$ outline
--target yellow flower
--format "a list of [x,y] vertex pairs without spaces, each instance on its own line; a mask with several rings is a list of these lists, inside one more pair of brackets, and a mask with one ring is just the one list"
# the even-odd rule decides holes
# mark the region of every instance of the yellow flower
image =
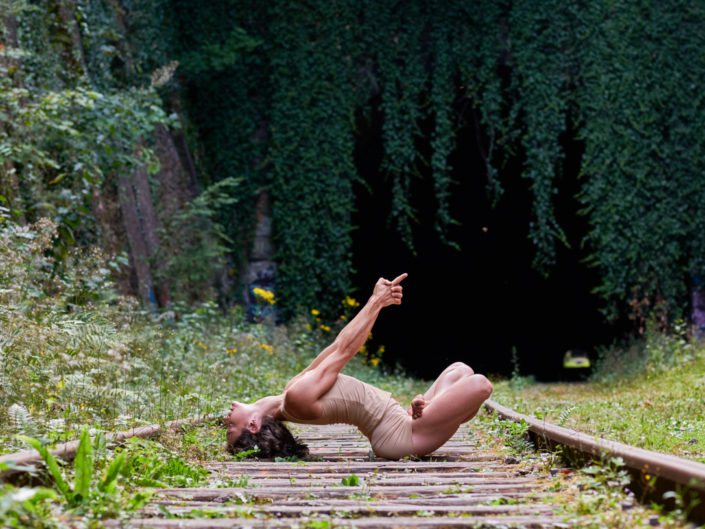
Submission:
[[309,330],[311,330],[312,327],[311,326],[308,322],[306,325],[306,329]]
[[349,296],[346,296],[345,301],[344,299],[343,304],[353,308],[359,306],[359,302],[353,298]]
[[374,366],[376,366],[379,364],[380,360],[379,358],[375,357],[370,359],[370,363]]
[[378,354],[380,355],[384,353],[385,351],[385,346],[383,345],[379,345],[378,350]]
[[315,309],[313,309],[312,308],[311,313],[314,316],[318,316],[320,313],[320,311]]
[[330,331],[330,327],[323,324],[321,324],[320,327],[323,331],[328,332]]
[[200,341],[199,340],[198,345],[201,347],[205,350],[207,350],[207,347]]
[[347,317],[345,315],[341,315],[340,318],[342,320],[347,320]]
[[266,301],[270,304],[276,303],[273,292],[268,290],[257,287],[253,289],[253,293],[258,297]]

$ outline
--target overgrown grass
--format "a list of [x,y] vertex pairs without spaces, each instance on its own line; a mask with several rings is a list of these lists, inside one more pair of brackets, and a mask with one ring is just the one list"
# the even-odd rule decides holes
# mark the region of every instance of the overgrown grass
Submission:
[[493,448],[507,455],[505,461],[521,474],[543,476],[543,483],[532,492],[543,496],[535,499],[537,510],[549,510],[568,527],[576,527],[592,529],[639,529],[653,525],[671,529],[694,529],[694,525],[685,521],[690,507],[683,504],[681,497],[675,492],[668,495],[676,499],[676,509],[666,512],[661,505],[646,503],[629,489],[630,481],[623,461],[617,457],[593,462],[579,468],[570,468],[559,447],[554,450],[536,450],[527,435],[528,425],[502,419],[495,413],[485,409],[477,415],[470,425],[470,435],[482,437],[484,446]]
[[[76,439],[81,426],[88,425],[95,431],[111,431],[193,415],[225,412],[233,398],[247,402],[282,390],[287,380],[305,366],[334,336],[344,320],[324,326],[312,313],[286,326],[248,323],[242,310],[237,308],[225,315],[209,302],[189,312],[156,316],[140,311],[133,301],[115,295],[104,256],[97,253],[72,255],[61,274],[56,273],[50,251],[56,227],[45,220],[30,228],[10,226],[3,229],[0,246],[0,454],[27,447],[15,435],[25,434],[53,441]],[[387,376],[378,368],[372,368],[365,356],[352,362],[346,371],[404,397],[416,390],[416,383],[402,376]]]
[[[246,402],[281,391],[287,380],[306,365],[330,341],[346,319],[322,323],[316,313],[304,315],[287,326],[248,323],[241,309],[224,314],[208,302],[194,310],[156,316],[139,310],[133,301],[116,296],[110,278],[110,265],[98,252],[69,256],[66,269],[56,271],[50,254],[55,227],[49,221],[27,228],[6,225],[0,236],[0,454],[29,447],[18,435],[32,436],[46,443],[77,438],[85,425],[98,437],[92,449],[92,478],[81,482],[88,495],[77,500],[74,489],[62,504],[58,489],[1,487],[0,492],[0,524],[9,527],[46,527],[89,526],[102,517],[127,516],[148,498],[140,492],[144,486],[184,486],[201,484],[206,476],[198,461],[224,459],[224,427],[216,423],[164,433],[157,439],[131,441],[121,447],[106,447],[99,433],[205,413],[224,413],[233,397]],[[556,423],[634,444],[703,460],[705,441],[701,395],[705,385],[705,353],[682,335],[664,336],[652,332],[643,347],[605,353],[596,380],[582,385],[532,385],[518,379],[495,384],[495,399],[522,412],[542,416]],[[426,383],[381,369],[378,351],[362,353],[348,365],[345,372],[390,391],[404,401],[426,388]],[[499,439],[513,455],[532,453],[522,437],[522,425],[505,424],[481,415],[476,421],[489,438]],[[611,507],[625,493],[598,487],[594,494],[564,502],[596,515],[596,527],[605,526],[601,515],[620,511]],[[557,460],[555,454],[525,456],[534,466],[549,468]],[[67,483],[79,483],[71,467],[57,468]],[[105,480],[121,457],[120,472],[108,489]],[[217,483],[219,476],[211,476],[211,486],[239,486],[231,482]],[[611,468],[601,472],[605,482],[619,472]],[[644,519],[633,510],[620,521]],[[349,297],[342,306],[352,310],[355,304]],[[556,481],[556,493],[568,485]]]
[[[139,491],[144,487],[201,485],[208,472],[197,465],[198,461],[224,459],[224,428],[217,422],[167,433],[153,440],[134,439],[119,447],[107,447],[100,432],[127,429],[131,427],[209,413],[224,414],[233,399],[247,402],[282,391],[287,380],[305,367],[336,334],[358,303],[350,297],[342,301],[343,313],[336,322],[321,322],[317,311],[302,316],[286,326],[275,326],[262,317],[263,323],[249,323],[241,307],[224,314],[214,304],[206,303],[194,309],[156,315],[141,311],[134,301],[117,295],[110,277],[112,267],[120,266],[120,260],[110,261],[97,251],[71,254],[59,270],[51,254],[57,226],[46,220],[25,228],[8,223],[0,231],[0,454],[29,448],[28,436],[34,446],[45,446],[91,434],[97,438],[90,450],[85,442],[76,468],[56,463],[49,465],[49,473],[57,489],[0,487],[0,524],[4,527],[87,527],[103,517],[127,516],[150,496]],[[408,400],[425,385],[400,373],[383,372],[378,350],[357,355],[344,372],[388,390],[401,399]],[[113,474],[108,486],[105,476]]]
[[695,342],[686,336],[684,328],[677,326],[673,332],[665,335],[650,328],[644,339],[628,346],[603,351],[595,372],[589,382],[569,384],[522,384],[512,380],[496,383],[493,397],[496,401],[523,413],[545,419],[550,422],[601,437],[652,450],[669,453],[705,463],[705,407],[702,402],[705,391],[705,344]]

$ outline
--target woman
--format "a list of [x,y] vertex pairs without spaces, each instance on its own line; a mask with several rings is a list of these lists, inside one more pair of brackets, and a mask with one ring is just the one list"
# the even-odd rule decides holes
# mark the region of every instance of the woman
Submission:
[[417,395],[406,411],[387,392],[340,373],[349,360],[358,352],[366,340],[381,310],[388,306],[401,304],[403,295],[401,283],[408,275],[404,273],[392,281],[381,278],[376,283],[373,293],[365,305],[337,336],[334,342],[321,352],[308,367],[289,381],[282,394],[263,398],[251,404],[233,402],[226,421],[228,448],[233,454],[258,448],[257,457],[306,456],[306,446],[298,443],[280,421],[308,424],[330,424],[342,422],[355,425],[370,441],[374,453],[379,457],[394,459],[412,455],[423,456],[442,446],[458,429],[459,425],[471,419],[492,392],[492,386],[484,376],[475,374],[467,365],[457,362],[448,367],[423,395]]

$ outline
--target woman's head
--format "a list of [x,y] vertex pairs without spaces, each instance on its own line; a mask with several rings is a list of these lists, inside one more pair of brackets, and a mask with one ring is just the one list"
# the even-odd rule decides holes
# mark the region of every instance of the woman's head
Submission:
[[253,450],[257,450],[252,456],[260,458],[289,457],[293,456],[306,457],[309,453],[308,447],[304,444],[297,441],[288,429],[279,421],[265,415],[261,420],[261,424],[255,433],[243,427],[237,439],[229,432],[227,438],[227,451],[234,455],[238,453]]

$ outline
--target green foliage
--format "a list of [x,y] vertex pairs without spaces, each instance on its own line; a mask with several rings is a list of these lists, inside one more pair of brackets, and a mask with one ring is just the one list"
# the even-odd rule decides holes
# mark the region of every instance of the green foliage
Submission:
[[93,227],[92,199],[108,174],[125,174],[142,164],[154,166],[155,162],[149,149],[141,147],[141,139],[149,133],[156,123],[164,123],[168,119],[153,88],[108,89],[102,92],[87,88],[80,77],[68,82],[62,76],[58,65],[51,78],[47,64],[32,62],[41,58],[49,58],[53,49],[41,9],[32,9],[20,22],[18,33],[21,48],[12,50],[16,63],[22,62],[26,75],[19,81],[8,74],[15,67],[12,62],[0,61],[0,115],[4,124],[0,128],[0,175],[8,182],[17,182],[16,189],[0,188],[11,196],[3,197],[14,217],[34,220],[49,215],[59,227],[58,250],[64,256],[77,239],[84,244],[98,240]]
[[359,485],[360,481],[359,477],[354,474],[352,474],[349,476],[341,478],[341,485],[344,486],[348,486],[355,487]]
[[[331,3],[320,2],[314,9],[304,10],[293,4],[280,4],[273,9],[271,65],[272,69],[272,118],[270,155],[272,159],[271,182],[274,240],[277,248],[278,274],[277,293],[290,313],[297,305],[306,308],[320,306],[328,312],[349,289],[348,272],[351,266],[350,216],[353,199],[351,183],[355,174],[352,162],[353,144],[352,129],[354,103],[351,76],[354,17],[351,2]],[[327,20],[325,27],[316,20]]]
[[499,381],[494,384],[493,400],[520,412],[538,417],[543,420],[599,437],[651,450],[674,454],[687,459],[705,462],[705,422],[700,395],[705,388],[705,346],[689,340],[685,334],[665,335],[654,330],[646,337],[622,347],[614,346],[610,351],[604,351],[589,382],[578,384],[534,384],[515,388],[510,381]]
[[505,419],[501,419],[499,415],[493,412],[491,422],[487,430],[494,436],[502,440],[504,444],[511,452],[520,454],[532,450],[533,446],[529,439],[528,430],[529,432],[529,426],[523,418],[520,422]]
[[[504,169],[508,161],[521,163],[533,196],[533,218],[527,232],[537,248],[535,266],[548,274],[556,259],[556,245],[569,245],[568,237],[555,212],[558,191],[575,186],[563,176],[566,144],[575,151],[584,147],[579,195],[591,227],[584,244],[603,280],[598,291],[607,301],[606,315],[626,314],[645,299],[644,314],[656,308],[677,317],[687,300],[689,277],[703,269],[702,178],[703,143],[697,131],[704,114],[696,80],[703,67],[701,32],[696,31],[700,7],[681,2],[673,6],[618,5],[606,0],[584,4],[557,2],[412,2],[402,7],[391,2],[313,4],[308,8],[234,2],[229,13],[216,6],[202,9],[191,2],[179,2],[180,37],[209,65],[204,27],[213,20],[221,42],[229,49],[226,60],[205,68],[189,83],[200,90],[190,100],[199,114],[197,128],[202,144],[224,176],[247,176],[240,203],[249,212],[253,187],[266,184],[272,191],[280,273],[277,288],[285,307],[310,306],[313,299],[326,299],[326,311],[345,289],[349,270],[351,182],[358,178],[351,164],[353,113],[367,117],[373,109],[381,111],[384,154],[381,170],[388,180],[390,216],[402,239],[412,248],[418,207],[415,180],[431,175],[437,200],[436,225],[442,238],[453,221],[449,201],[454,184],[448,162],[456,147],[454,139],[460,126],[477,126],[476,137],[485,164],[488,193],[495,203],[502,199],[502,185],[517,185]],[[204,93],[226,94],[228,103],[214,105]],[[213,59],[220,62],[223,51],[213,48]]]
[[513,105],[517,108],[513,112],[518,121],[515,126],[521,127],[521,145],[525,153],[523,177],[530,179],[532,183],[534,218],[529,225],[529,235],[537,249],[535,265],[546,273],[549,265],[555,263],[555,244],[557,240],[567,245],[566,237],[555,218],[553,199],[557,191],[556,181],[561,175],[562,169],[561,164],[564,154],[558,139],[567,127],[570,96],[567,90],[570,86],[571,75],[575,75],[573,31],[576,24],[576,6],[557,0],[542,3],[540,10],[528,2],[518,2],[512,6],[508,23],[510,28]]
[[206,469],[196,465],[188,463],[158,442],[136,438],[130,438],[122,449],[120,455],[127,456],[127,462],[124,473],[134,486],[163,488],[170,487],[197,487],[204,484],[209,473]]
[[31,488],[27,487],[17,488],[8,484],[0,484],[0,523],[2,527],[22,529],[30,527],[37,528],[50,528],[59,527],[58,523],[51,518],[51,501],[58,499],[55,492],[46,488]]
[[237,202],[236,191],[242,181],[229,177],[212,184],[191,201],[183,210],[166,219],[161,235],[164,240],[177,240],[176,251],[169,251],[163,246],[158,252],[154,260],[163,264],[162,268],[156,267],[155,279],[170,283],[172,294],[172,299],[176,304],[185,306],[198,300],[204,301],[215,298],[210,291],[203,292],[203,285],[211,285],[213,269],[223,268],[225,264],[225,257],[233,247],[234,241],[230,238],[227,228],[220,221],[224,218],[233,218],[226,213],[233,210]]
[[[5,0],[2,7],[16,14],[18,47],[5,46],[0,63],[0,170],[4,179],[0,199],[0,219],[52,217],[59,227],[60,255],[75,243],[92,243],[101,239],[92,226],[92,194],[104,192],[106,178],[141,164],[157,169],[150,151],[150,132],[156,123],[168,122],[166,107],[182,116],[204,189],[235,178],[241,183],[218,190],[227,201],[209,209],[208,226],[219,233],[195,241],[191,252],[223,255],[226,240],[233,275],[242,269],[252,245],[256,196],[265,191],[271,196],[278,268],[277,295],[285,316],[315,305],[329,315],[349,288],[355,183],[362,181],[354,166],[356,123],[379,122],[384,153],[377,177],[385,178],[390,221],[406,244],[413,249],[417,219],[433,217],[440,237],[451,245],[455,180],[483,177],[492,203],[502,201],[503,187],[521,185],[506,166],[520,167],[532,195],[533,215],[527,231],[536,248],[535,266],[547,274],[556,263],[557,245],[581,244],[602,278],[596,292],[605,298],[608,318],[631,314],[641,325],[654,310],[667,322],[684,316],[693,282],[704,274],[704,141],[700,134],[705,118],[699,83],[704,66],[701,6],[683,1],[667,4],[596,2],[460,2],[325,2],[277,4],[244,0],[204,3],[193,0],[54,1],[32,3]],[[455,154],[470,146],[456,144],[459,130],[470,127],[485,168],[483,175],[461,175],[449,164]],[[183,285],[190,270],[201,280],[209,274],[182,255],[169,264]],[[420,179],[431,179],[436,201],[434,216],[421,212]],[[586,216],[590,230],[584,240],[570,240],[566,224],[580,214]],[[562,174],[568,150],[582,154],[579,182]],[[561,191],[577,189],[582,211],[557,212],[557,200],[573,199]],[[179,62],[175,75],[152,87],[150,73]],[[173,224],[186,223],[187,213]]]
[[56,459],[49,451],[46,445],[37,439],[20,435],[21,439],[29,444],[39,452],[47,467],[57,489],[63,498],[68,509],[81,514],[89,513],[92,518],[101,518],[115,515],[124,510],[133,511],[143,505],[151,495],[141,491],[129,496],[118,494],[117,481],[120,474],[126,468],[126,459],[124,454],[119,454],[110,464],[102,476],[95,470],[95,452],[104,448],[104,441],[99,436],[94,443],[89,434],[88,428],[84,426],[81,432],[80,441],[73,464],[74,480],[72,485],[65,478]]
[[588,237],[594,265],[601,270],[602,284],[597,291],[611,302],[611,317],[628,310],[641,318],[651,310],[679,317],[687,305],[689,275],[702,274],[704,231],[702,207],[705,189],[702,178],[704,145],[702,136],[693,132],[702,128],[705,111],[697,80],[704,66],[702,52],[705,37],[699,30],[701,7],[682,2],[669,6],[658,4],[596,2],[584,7],[582,14],[577,51],[581,68],[582,86],[577,94],[583,122],[580,133],[585,143],[583,162],[584,183],[580,195],[592,228]]

